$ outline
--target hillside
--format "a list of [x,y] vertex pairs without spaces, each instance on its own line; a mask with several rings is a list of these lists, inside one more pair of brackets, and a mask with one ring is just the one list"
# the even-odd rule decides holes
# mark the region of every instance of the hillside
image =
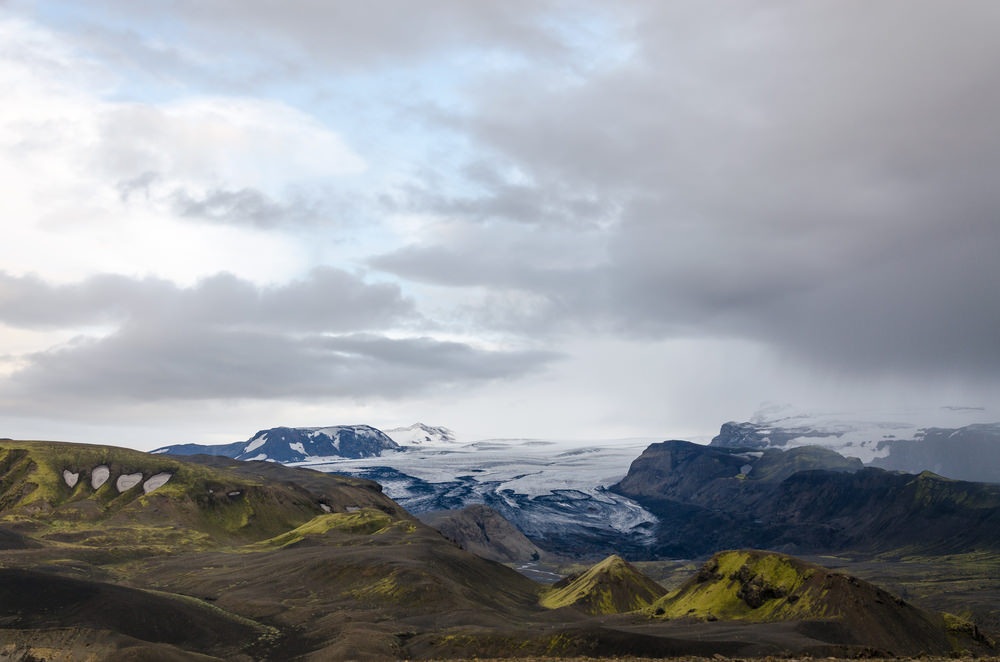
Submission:
[[885,551],[904,548],[938,554],[985,549],[1000,550],[1000,486],[949,480],[927,473],[912,475],[862,467],[856,459],[844,458],[826,449],[805,447],[784,451],[708,447],[681,441],[671,441],[651,445],[632,463],[627,476],[610,489],[637,501],[661,519],[656,549],[661,555],[688,557],[734,547],[756,547],[788,551],[821,553],[852,550]]
[[782,554],[756,551],[729,551],[716,554],[685,584],[656,602],[649,610],[660,619],[696,619],[761,623],[791,621],[811,623],[803,631],[823,629],[846,644],[864,644],[898,655],[914,655],[924,652],[948,650],[956,645],[978,647],[987,645],[985,639],[970,625],[959,620],[921,610],[877,587],[851,576],[838,573]]
[[503,563],[508,562],[538,561],[545,553],[532,542],[497,511],[483,504],[474,504],[459,510],[437,511],[419,514],[419,520],[437,530],[446,538],[464,549],[482,557]]
[[543,593],[540,601],[543,606],[552,609],[564,607],[577,607],[590,614],[614,614],[634,611],[647,607],[666,593],[665,589],[618,556],[610,556],[579,575],[565,578]]

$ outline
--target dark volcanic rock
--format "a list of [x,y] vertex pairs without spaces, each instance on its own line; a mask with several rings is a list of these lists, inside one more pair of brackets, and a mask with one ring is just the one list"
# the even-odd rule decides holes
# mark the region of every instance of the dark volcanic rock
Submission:
[[526,562],[539,560],[544,553],[520,531],[497,511],[485,505],[475,504],[459,510],[440,511],[424,513],[419,516],[420,520],[439,531],[444,536],[464,549],[484,558],[500,562]]
[[805,446],[785,452],[769,449],[763,452],[701,446],[675,441],[651,445],[632,465],[626,477],[611,490],[635,500],[660,518],[657,551],[674,556],[694,556],[729,547],[756,547],[788,551],[891,550],[906,546],[939,553],[977,549],[1000,549],[1000,486],[947,480],[929,473],[916,476],[863,467],[857,459],[844,458],[828,450]]

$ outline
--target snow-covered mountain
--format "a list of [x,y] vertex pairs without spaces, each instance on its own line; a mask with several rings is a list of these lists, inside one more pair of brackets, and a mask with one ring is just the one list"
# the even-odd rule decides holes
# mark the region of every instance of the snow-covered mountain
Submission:
[[151,452],[178,455],[206,454],[223,456],[241,460],[260,460],[284,463],[299,463],[312,460],[336,458],[364,458],[378,456],[384,451],[400,449],[399,445],[380,430],[367,425],[346,425],[325,427],[279,427],[259,431],[245,442],[217,445],[186,444],[163,447]]
[[454,445],[459,443],[455,435],[449,428],[429,426],[419,422],[409,426],[390,429],[383,431],[395,442],[401,446],[413,446],[426,447]]
[[918,473],[927,470],[949,478],[986,482],[1000,482],[1000,426],[997,414],[981,408],[948,407],[929,411],[909,411],[848,416],[843,414],[815,414],[792,412],[788,408],[772,409],[759,412],[749,421],[724,423],[710,446],[786,449],[806,445],[823,446],[846,456],[858,457],[866,464],[886,469]]

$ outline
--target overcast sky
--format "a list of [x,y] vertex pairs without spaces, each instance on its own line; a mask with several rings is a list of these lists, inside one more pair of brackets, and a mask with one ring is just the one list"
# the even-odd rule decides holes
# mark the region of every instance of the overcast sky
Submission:
[[842,412],[996,406],[1000,395],[1000,6],[991,0],[750,2],[422,1],[201,0],[64,2],[0,0],[0,436],[111,442],[146,449],[169,442],[229,442],[268,427],[366,423],[385,428],[420,421],[454,428],[461,437],[710,437],[725,420],[745,420],[767,403]]

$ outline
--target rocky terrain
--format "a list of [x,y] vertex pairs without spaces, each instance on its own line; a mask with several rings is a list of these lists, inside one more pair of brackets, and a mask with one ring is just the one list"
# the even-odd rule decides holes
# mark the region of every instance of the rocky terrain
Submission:
[[905,548],[938,555],[973,550],[1000,550],[1000,485],[949,480],[927,472],[915,476],[862,466],[859,462],[818,447],[804,447],[783,451],[704,446],[682,441],[670,441],[651,445],[631,466],[627,476],[611,489],[638,502],[660,519],[655,552],[662,557],[690,557],[725,549],[744,547],[766,548],[797,553],[825,553],[845,551],[883,552]]
[[509,562],[514,563],[540,560],[546,553],[534,544],[496,510],[482,504],[474,504],[459,510],[427,512],[418,516],[421,521],[437,530],[446,538],[464,549],[484,558],[504,563]]

